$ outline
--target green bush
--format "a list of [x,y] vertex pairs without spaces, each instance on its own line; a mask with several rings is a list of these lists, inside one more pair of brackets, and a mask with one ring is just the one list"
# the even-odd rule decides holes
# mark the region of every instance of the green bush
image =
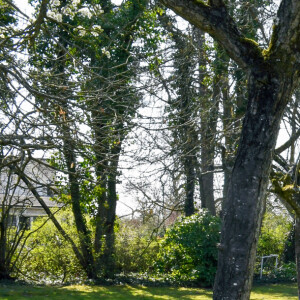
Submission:
[[271,212],[267,212],[264,217],[258,244],[257,252],[257,256],[264,256],[272,254],[278,254],[280,259],[283,254],[285,246],[286,241],[292,228],[292,221],[285,215],[277,215]]
[[291,263],[283,264],[277,269],[275,269],[273,273],[274,273],[275,278],[279,281],[296,281],[297,279],[297,275],[296,264],[292,262],[289,262]]
[[[24,248],[21,254],[21,263],[19,267],[19,272],[18,277],[21,279],[30,279],[47,283],[74,282],[85,279],[84,272],[80,266],[77,259],[74,254],[70,244],[60,235],[53,223],[49,220],[45,223],[47,219],[46,217],[41,217],[34,221],[31,231],[30,231]],[[77,235],[72,213],[68,210],[64,210],[55,215],[58,220],[67,233],[74,239]]]
[[[264,216],[261,231],[258,242],[257,256],[257,260],[255,266],[255,280],[259,281],[268,282],[287,281],[291,281],[295,276],[295,268],[292,266],[295,264],[283,264],[284,252],[287,242],[289,236],[292,228],[292,220],[287,215],[283,214],[277,214],[272,211],[268,211]],[[278,254],[278,259],[279,267],[275,270],[275,257],[266,259],[264,261],[263,276],[260,280],[261,262],[261,256],[267,256],[272,254]]]
[[290,262],[286,264],[283,264],[279,267],[276,270],[275,268],[269,269],[265,269],[264,267],[262,279],[261,277],[260,279],[259,273],[257,272],[254,277],[254,281],[261,283],[267,283],[288,282],[295,282],[297,279],[297,274],[296,265],[294,262]]
[[155,266],[156,273],[166,275],[171,279],[177,281],[195,281],[204,286],[212,286],[215,275],[217,264],[217,245],[220,235],[220,219],[211,215],[205,209],[199,213],[192,216],[179,219],[166,233],[160,244],[159,252]]
[[158,245],[155,232],[155,228],[148,223],[143,224],[140,220],[123,220],[117,222],[116,235],[116,245],[115,243],[116,251],[116,264],[118,272],[127,274],[132,272],[139,273],[147,271],[149,267],[152,263],[157,253]]

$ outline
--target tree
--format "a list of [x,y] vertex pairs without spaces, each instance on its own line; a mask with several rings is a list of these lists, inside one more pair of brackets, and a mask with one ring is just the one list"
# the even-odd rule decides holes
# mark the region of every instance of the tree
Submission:
[[[1,55],[1,89],[6,92],[1,93],[1,111],[10,117],[10,110],[16,110],[18,114],[12,116],[9,126],[1,128],[1,145],[18,144],[27,160],[34,159],[32,148],[42,150],[51,149],[54,154],[50,160],[51,167],[62,172],[65,176],[61,191],[62,197],[71,205],[77,229],[79,245],[67,234],[46,205],[36,188],[20,167],[14,165],[14,171],[40,203],[60,233],[71,245],[76,257],[89,278],[95,279],[109,272],[113,273],[114,235],[114,224],[116,211],[117,195],[116,187],[118,162],[123,139],[131,128],[130,120],[141,100],[132,85],[136,71],[133,67],[133,62],[137,62],[133,54],[134,35],[140,37],[143,30],[139,31],[141,24],[148,30],[147,18],[142,18],[148,1],[127,1],[117,7],[110,1],[54,1],[44,0],[39,3],[30,1],[35,9],[35,19],[20,33],[14,28],[10,31],[7,24],[13,20],[5,10],[9,10],[29,20],[19,7],[10,2],[4,5],[1,1],[1,27]],[[86,223],[87,211],[93,218],[96,233],[94,239]],[[19,106],[15,96],[23,88],[29,91]],[[16,50],[28,53],[29,60],[23,56],[19,59],[13,55]],[[16,123],[17,130],[10,135],[4,130],[13,128],[12,123]],[[82,132],[83,123],[88,126],[88,132]],[[10,108],[9,104],[10,96],[15,101]],[[12,81],[19,83],[17,87],[12,86]],[[22,59],[28,64],[21,64]],[[8,37],[15,35],[14,40]],[[17,42],[11,46],[11,41]],[[5,85],[11,85],[8,90]]]
[[[203,32],[193,26],[189,26],[184,30],[179,30],[177,20],[166,13],[159,17],[159,20],[162,25],[169,33],[169,42],[172,55],[171,55],[173,71],[165,82],[162,77],[163,72],[159,71],[160,78],[168,96],[168,102],[166,107],[169,129],[172,133],[172,137],[170,154],[177,160],[184,178],[184,184],[183,184],[185,195],[184,212],[187,217],[195,213],[196,199],[196,183],[200,189],[201,208],[207,208],[214,216],[216,213],[214,198],[214,165],[216,128],[218,112],[218,87],[217,83],[211,90],[209,87],[210,82],[209,78],[210,74],[207,68],[207,61],[211,50],[205,41],[205,36]],[[169,61],[170,57],[161,59]]]
[[[295,158],[296,148],[296,142],[300,135],[300,129],[296,130],[296,127],[299,122],[298,104],[299,102],[299,89],[297,89],[290,104],[286,113],[286,117],[288,118],[291,132],[291,135],[288,141],[275,150],[275,158],[270,177],[272,185],[272,191],[282,203],[293,218],[294,220],[294,228],[295,234],[294,239],[296,264],[297,268],[298,294],[300,295],[300,217],[300,196],[299,189],[300,183],[299,179],[300,169],[300,154],[296,160]],[[287,153],[286,157],[282,156],[285,151]],[[286,150],[290,149],[290,151]]]
[[[146,8],[147,1],[128,1],[116,8],[111,1],[94,1],[51,1],[47,10],[47,4],[44,8],[47,12],[44,16],[43,31],[29,46],[31,57],[31,65],[35,67],[32,73],[35,85],[46,94],[58,94],[62,97],[51,102],[45,97],[35,96],[36,105],[43,114],[45,122],[53,124],[58,145],[57,149],[63,154],[58,157],[64,161],[57,164],[68,176],[68,186],[67,191],[70,195],[72,207],[79,238],[82,255],[80,260],[90,279],[114,276],[114,223],[116,214],[117,194],[116,188],[118,172],[118,164],[123,139],[131,128],[130,120],[139,103],[138,95],[130,84],[136,73],[129,64],[133,62],[133,35],[139,32],[139,27],[147,24],[140,20]],[[85,217],[86,211],[92,216],[95,229],[94,240],[87,227]],[[88,126],[90,132],[86,134],[78,134],[83,123]],[[49,76],[41,76],[43,68],[47,70]],[[41,13],[41,9],[37,7],[38,17]],[[83,158],[83,163],[78,162]],[[87,42],[83,46],[82,41]]]
[[255,41],[245,37],[229,13],[228,8],[222,0],[201,1],[161,0],[161,2],[197,27],[208,33],[227,51],[228,55],[248,73],[248,102],[242,128],[241,136],[231,175],[231,179],[223,207],[223,225],[219,250],[218,268],[214,288],[214,299],[249,299],[250,295],[257,240],[259,233],[265,205],[265,199],[269,173],[282,114],[295,88],[299,82],[300,20],[300,2],[295,0],[283,0],[278,10],[270,43],[264,51]]

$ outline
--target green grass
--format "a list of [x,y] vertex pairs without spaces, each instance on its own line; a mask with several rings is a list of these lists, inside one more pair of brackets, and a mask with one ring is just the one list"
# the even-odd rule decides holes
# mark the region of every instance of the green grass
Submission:
[[[3,284],[0,284],[0,300],[22,300],[28,299],[33,300],[37,299],[41,300],[45,299],[58,300],[71,300],[88,299],[115,300],[141,299],[145,300],[149,299],[166,300],[181,299],[186,300],[190,299],[197,300],[207,300],[212,299],[212,291],[204,289],[186,288],[129,286],[107,286],[109,287],[76,285],[64,287],[50,287],[32,286],[12,284],[7,285]],[[284,300],[297,300],[297,288],[296,284],[275,284],[273,285],[269,285],[254,287],[251,297],[252,300],[273,300],[277,299]]]

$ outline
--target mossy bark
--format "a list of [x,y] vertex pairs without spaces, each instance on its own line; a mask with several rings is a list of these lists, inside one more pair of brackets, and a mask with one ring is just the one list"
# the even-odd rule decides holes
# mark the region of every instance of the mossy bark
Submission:
[[298,296],[300,300],[300,216],[296,216],[295,229],[295,250],[296,262],[297,274],[298,292]]
[[248,103],[242,129],[241,137],[228,188],[226,200],[223,206],[223,224],[219,254],[218,267],[214,288],[214,300],[247,300],[250,296],[254,263],[258,238],[265,205],[265,199],[271,163],[282,115],[294,89],[299,82],[300,50],[300,2],[296,0],[283,0],[278,11],[278,24],[272,39],[273,44],[268,50],[268,55],[264,55],[261,49],[254,43],[243,36],[237,25],[228,13],[225,5],[216,5],[223,1],[211,1],[209,7],[199,4],[195,1],[173,0],[162,0],[160,1],[194,25],[210,34],[227,52],[230,57],[241,67],[246,69],[249,75],[248,84]]
[[244,121],[238,152],[236,157],[226,198],[223,208],[223,228],[219,255],[218,272],[216,278],[214,292],[214,299],[249,299],[251,289],[256,247],[265,205],[265,198],[273,151],[275,146],[281,118],[286,102],[289,97],[290,89],[284,90],[288,83],[277,84],[273,76],[269,76],[270,80],[264,85],[257,79],[255,74],[251,74],[248,87],[249,95],[247,112]]

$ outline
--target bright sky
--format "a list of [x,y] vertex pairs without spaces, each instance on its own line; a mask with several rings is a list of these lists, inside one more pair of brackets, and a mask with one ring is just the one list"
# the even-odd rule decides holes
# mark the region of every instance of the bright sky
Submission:
[[[122,185],[119,185],[118,189],[120,194],[120,200],[118,207],[118,214],[121,215],[125,213],[129,213],[132,211],[126,207],[126,205],[121,204],[122,200],[130,205],[132,205],[134,201],[131,199],[132,195],[128,195],[124,194],[124,190],[122,194]],[[26,14],[30,16],[31,15],[33,11],[32,7],[28,4],[27,0],[14,0],[14,3]],[[281,145],[288,140],[289,136],[284,123],[281,123],[281,128],[277,142],[277,147]],[[116,5],[120,5],[123,1],[124,0],[113,0],[112,2],[116,4]],[[133,169],[132,171],[128,171],[130,172],[134,172]]]

